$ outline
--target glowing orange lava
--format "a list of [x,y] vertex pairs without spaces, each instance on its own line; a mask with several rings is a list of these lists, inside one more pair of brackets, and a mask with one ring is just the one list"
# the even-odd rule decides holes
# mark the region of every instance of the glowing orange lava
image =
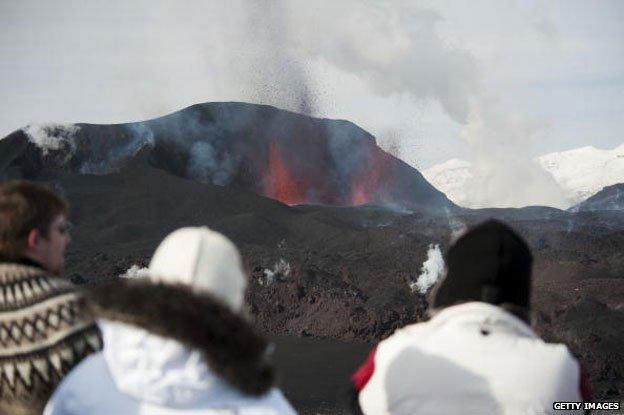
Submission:
[[370,196],[363,185],[359,183],[353,185],[351,193],[351,205],[362,205],[367,203],[371,200]]
[[352,180],[350,196],[350,204],[356,206],[374,202],[384,184],[384,183],[387,178],[387,172],[390,162],[389,157],[381,155],[376,157],[373,159],[367,172],[359,175]]
[[268,173],[266,178],[265,195],[269,197],[290,205],[306,203],[306,187],[304,183],[296,179],[285,163],[282,155],[279,149],[275,144],[271,143],[269,148]]

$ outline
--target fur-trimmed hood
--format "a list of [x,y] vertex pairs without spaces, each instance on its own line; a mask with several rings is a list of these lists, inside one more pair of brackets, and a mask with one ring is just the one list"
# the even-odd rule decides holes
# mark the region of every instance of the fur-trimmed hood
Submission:
[[114,380],[119,389],[139,399],[172,406],[193,404],[194,400],[209,394],[223,395],[225,389],[234,389],[246,396],[259,396],[270,390],[274,379],[273,369],[267,362],[267,343],[255,332],[247,321],[209,295],[196,293],[186,286],[157,283],[141,280],[118,280],[97,285],[92,288],[90,294],[93,312],[100,322],[105,344],[104,355]]

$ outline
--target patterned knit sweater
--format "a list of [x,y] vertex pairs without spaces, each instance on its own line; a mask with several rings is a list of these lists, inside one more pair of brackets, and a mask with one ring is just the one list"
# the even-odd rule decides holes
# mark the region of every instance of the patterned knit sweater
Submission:
[[78,363],[90,353],[101,349],[101,340],[99,331],[86,310],[85,300],[72,284],[63,280],[51,277],[41,269],[34,266],[12,263],[0,263],[0,414],[23,415],[40,414],[53,390],[63,377]]

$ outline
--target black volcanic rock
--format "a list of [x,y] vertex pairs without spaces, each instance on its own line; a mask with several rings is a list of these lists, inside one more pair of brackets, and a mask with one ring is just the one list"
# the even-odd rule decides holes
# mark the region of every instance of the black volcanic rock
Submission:
[[624,184],[621,183],[610,186],[604,187],[601,191],[590,197],[586,200],[570,208],[569,210],[574,212],[591,211],[602,211],[615,210],[620,211],[624,210]]
[[[312,118],[267,106],[237,103],[206,103],[192,106],[172,114],[148,121],[116,125],[77,124],[66,127],[53,125],[16,131],[0,141],[0,177],[9,178],[45,179],[58,178],[71,173],[105,174],[120,170],[120,166],[142,150],[147,152],[147,162],[172,174],[197,181],[248,190],[291,204],[317,203],[343,206],[374,203],[412,210],[450,208],[455,207],[444,195],[428,183],[418,171],[380,149],[372,136],[352,123],[345,121]],[[33,136],[41,136],[38,146],[29,139]]]
[[[347,339],[368,339],[381,337],[399,326],[422,317],[425,305],[424,297],[410,293],[406,274],[398,270],[418,270],[425,258],[427,246],[426,238],[416,232],[408,236],[395,229],[391,231],[383,226],[388,220],[398,224],[408,216],[370,206],[334,208],[318,206],[290,207],[274,200],[228,187],[201,183],[181,178],[142,163],[131,163],[119,172],[106,175],[69,175],[51,182],[66,195],[72,206],[71,218],[76,225],[68,255],[68,274],[77,280],[90,281],[116,277],[134,265],[145,266],[157,245],[170,231],[185,226],[208,226],[225,234],[239,246],[252,277],[248,301],[261,329],[270,333],[320,336]],[[287,263],[290,271],[268,284],[265,275],[281,261]],[[405,256],[400,246],[417,254]],[[326,318],[331,315],[342,316],[329,323]]]

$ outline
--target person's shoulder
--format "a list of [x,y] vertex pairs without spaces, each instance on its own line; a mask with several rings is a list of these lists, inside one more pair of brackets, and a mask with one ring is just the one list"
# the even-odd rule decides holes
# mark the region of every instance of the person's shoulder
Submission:
[[560,343],[549,343],[538,337],[530,339],[525,339],[524,344],[524,350],[537,358],[540,358],[546,361],[554,362],[552,364],[567,365],[578,367],[578,360],[573,355],[567,345]]
[[56,389],[49,401],[43,415],[59,415],[81,413],[90,413],[87,408],[97,407],[99,402],[106,402],[114,399],[113,395],[117,392],[109,372],[102,352],[98,352],[90,355],[84,359],[76,366],[72,370],[61,382]]
[[378,347],[395,347],[404,344],[417,344],[427,339],[430,335],[434,333],[434,328],[430,321],[423,321],[407,325],[398,329],[390,336],[379,343]]

